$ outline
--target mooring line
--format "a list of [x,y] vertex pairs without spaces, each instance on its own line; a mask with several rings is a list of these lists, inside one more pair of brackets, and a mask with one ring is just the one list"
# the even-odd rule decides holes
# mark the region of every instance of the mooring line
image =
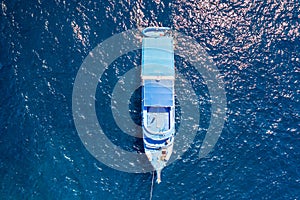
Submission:
[[150,193],[150,200],[152,200],[153,189],[154,183],[154,174],[155,174],[153,170],[152,174],[153,173],[152,179],[152,183]]

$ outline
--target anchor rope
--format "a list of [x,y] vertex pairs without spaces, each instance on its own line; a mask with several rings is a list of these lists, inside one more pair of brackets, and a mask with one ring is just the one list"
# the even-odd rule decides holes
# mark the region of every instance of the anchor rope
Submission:
[[153,173],[152,178],[152,183],[150,193],[150,200],[152,200],[153,189],[154,183],[154,174],[155,174],[153,170],[152,175]]

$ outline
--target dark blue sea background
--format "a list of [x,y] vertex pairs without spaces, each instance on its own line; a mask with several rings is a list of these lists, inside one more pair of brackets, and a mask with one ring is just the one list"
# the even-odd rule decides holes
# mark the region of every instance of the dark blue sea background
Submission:
[[[203,128],[199,132],[189,150],[178,160],[165,168],[163,172],[163,182],[153,187],[153,199],[300,199],[300,54],[300,10],[299,1],[294,0],[272,1],[233,1],[210,0],[202,1],[122,0],[118,1],[40,0],[0,0],[0,7],[0,165],[0,199],[150,199],[152,173],[137,174],[122,172],[108,167],[92,156],[81,142],[75,127],[72,114],[72,92],[76,75],[85,58],[93,48],[113,35],[130,29],[151,26],[168,26],[193,38],[204,48],[214,61],[224,79],[228,107],[224,129],[213,151],[206,158],[198,159],[199,145],[203,139],[210,117],[208,104],[204,115]],[[137,52],[116,60],[115,65],[126,66],[122,70],[108,71],[102,79],[121,76],[133,65],[138,65],[140,53]],[[142,151],[141,141],[130,136],[124,148],[128,148],[132,151]],[[106,127],[116,130],[113,118],[107,118]],[[110,104],[97,106],[97,112],[107,109]],[[105,81],[109,89],[117,80]],[[177,68],[184,64],[180,58],[176,58]],[[118,145],[118,137],[107,134]],[[192,77],[201,82],[201,74]],[[98,115],[99,121],[104,120],[105,115]],[[201,90],[194,83],[195,91]],[[181,69],[189,70],[189,64]],[[98,91],[98,95],[106,96]],[[131,101],[137,105],[139,101]]]

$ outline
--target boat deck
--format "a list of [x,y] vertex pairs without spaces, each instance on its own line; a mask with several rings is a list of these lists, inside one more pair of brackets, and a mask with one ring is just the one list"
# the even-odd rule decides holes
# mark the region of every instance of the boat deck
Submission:
[[166,131],[170,129],[170,125],[169,116],[170,115],[169,108],[157,107],[149,107],[148,110],[147,128],[153,132],[158,133]]

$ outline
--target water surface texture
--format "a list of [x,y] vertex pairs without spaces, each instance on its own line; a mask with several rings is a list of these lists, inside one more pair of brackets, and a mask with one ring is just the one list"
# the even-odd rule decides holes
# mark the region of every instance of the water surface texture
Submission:
[[[94,47],[115,34],[130,29],[151,26],[168,26],[193,38],[204,48],[214,61],[224,79],[228,104],[227,119],[222,133],[214,149],[206,158],[198,159],[199,148],[204,137],[209,121],[209,97],[204,98],[201,127],[194,142],[183,156],[163,170],[162,184],[154,186],[153,199],[300,199],[300,91],[299,87],[300,75],[300,10],[299,1],[294,0],[274,1],[221,1],[217,0],[193,1],[129,0],[125,1],[33,0],[1,0],[0,15],[0,163],[0,199],[149,199],[152,173],[136,174],[117,171],[102,164],[86,150],[77,133],[72,117],[72,89],[77,72],[85,58]],[[102,78],[104,90],[110,92],[118,78],[135,65],[139,65],[140,52],[134,52],[118,59]],[[112,117],[108,117],[108,121],[102,126],[109,130],[107,136],[116,144],[129,151],[143,151],[140,140],[120,132]],[[196,94],[206,96],[207,90],[199,74],[193,73],[192,66],[177,57],[176,63],[182,72],[189,71]],[[99,120],[103,122],[103,112],[108,110],[109,98],[105,97],[96,107]],[[139,104],[139,91],[132,99],[132,104]],[[96,95],[104,95],[100,85]],[[139,124],[139,116],[133,114],[133,119]]]

